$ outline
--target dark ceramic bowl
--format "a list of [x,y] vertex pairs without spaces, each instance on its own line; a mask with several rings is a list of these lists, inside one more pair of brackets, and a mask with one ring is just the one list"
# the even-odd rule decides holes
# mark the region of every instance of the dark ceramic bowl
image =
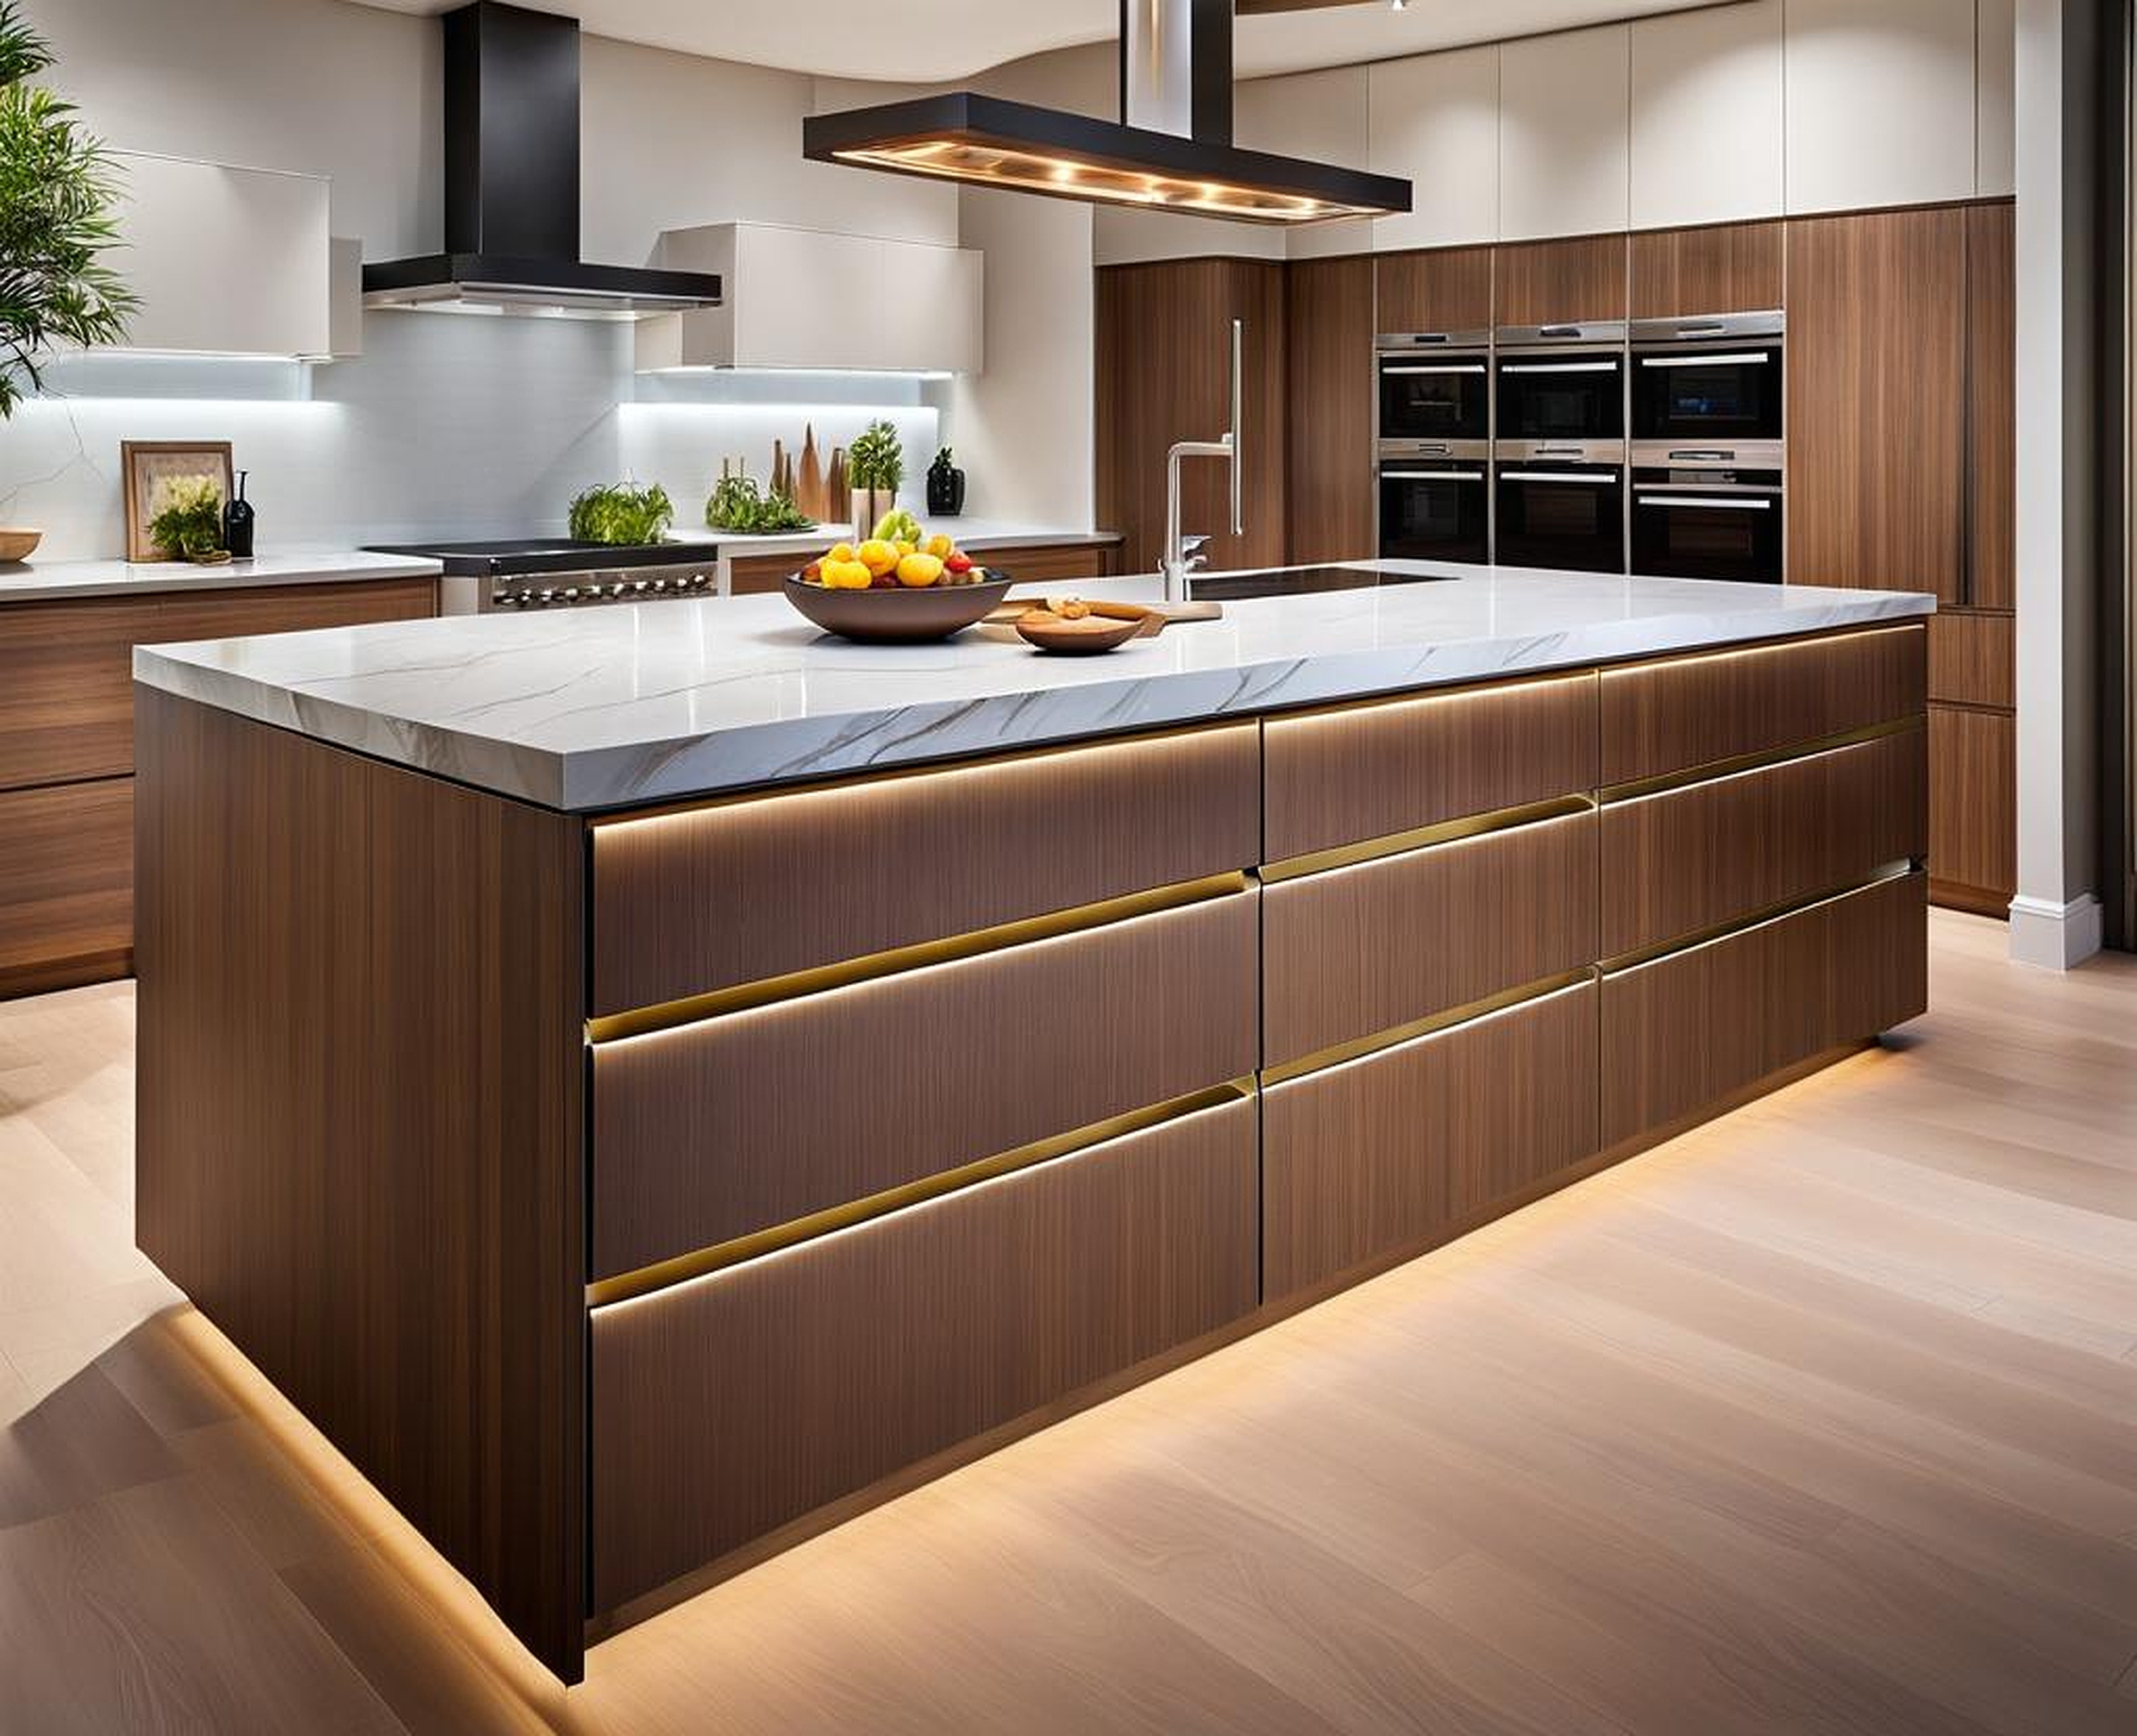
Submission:
[[785,580],[785,594],[795,608],[821,630],[851,641],[868,643],[918,643],[945,639],[981,620],[1000,604],[1013,580],[1004,575],[977,585],[860,590],[832,589],[809,583],[797,574]]

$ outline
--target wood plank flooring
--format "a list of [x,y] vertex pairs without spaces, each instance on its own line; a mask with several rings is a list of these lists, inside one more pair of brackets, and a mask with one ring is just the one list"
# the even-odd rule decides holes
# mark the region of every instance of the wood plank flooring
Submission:
[[1895,1041],[825,1535],[596,1648],[585,1686],[565,1695],[520,1655],[470,1595],[130,1249],[131,987],[114,984],[0,1007],[0,1732],[132,1732],[1085,1733],[1940,1733],[2041,1736],[2137,1730],[2137,959],[2104,959],[2063,979],[2007,966],[2001,925],[1941,912],[1933,918],[1933,1012]]

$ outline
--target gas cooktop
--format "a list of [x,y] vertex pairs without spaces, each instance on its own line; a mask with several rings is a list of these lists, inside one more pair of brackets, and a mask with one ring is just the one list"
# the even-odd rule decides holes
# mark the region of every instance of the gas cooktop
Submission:
[[560,537],[372,546],[367,551],[439,561],[450,575],[479,577],[521,576],[604,571],[637,567],[713,561],[718,551],[710,544],[674,542],[640,545],[613,545]]
[[1457,575],[1382,573],[1370,568],[1338,565],[1319,565],[1190,580],[1190,593],[1196,599],[1236,600],[1449,581]]

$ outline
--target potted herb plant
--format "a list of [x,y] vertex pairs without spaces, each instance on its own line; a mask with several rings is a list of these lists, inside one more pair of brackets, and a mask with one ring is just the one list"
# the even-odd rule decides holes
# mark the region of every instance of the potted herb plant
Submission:
[[217,483],[207,477],[168,478],[158,485],[148,526],[149,538],[173,557],[202,564],[219,564],[231,558],[222,546],[223,503]]
[[879,521],[896,508],[898,490],[904,477],[904,458],[897,431],[888,420],[879,420],[870,424],[855,441],[847,455],[847,479],[850,488],[855,538],[868,538]]

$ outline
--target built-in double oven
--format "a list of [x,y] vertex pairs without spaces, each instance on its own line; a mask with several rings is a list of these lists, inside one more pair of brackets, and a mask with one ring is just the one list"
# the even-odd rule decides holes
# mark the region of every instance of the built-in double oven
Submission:
[[1620,322],[1501,329],[1495,350],[1495,560],[1501,564],[1602,572],[1626,570],[1626,327]]
[[1491,423],[1490,333],[1478,330],[1382,335],[1377,342],[1377,451],[1381,555],[1388,558],[1482,563],[1490,559],[1491,538],[1489,471]]
[[1656,575],[1779,584],[1784,576],[1783,316],[1777,310],[1695,320],[1642,320],[1632,328],[1633,475],[1631,546],[1633,571]]

